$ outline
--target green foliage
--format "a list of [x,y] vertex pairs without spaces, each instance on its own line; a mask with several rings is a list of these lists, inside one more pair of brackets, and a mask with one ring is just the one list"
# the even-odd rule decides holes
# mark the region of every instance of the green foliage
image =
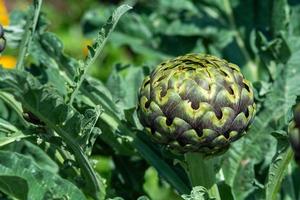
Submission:
[[190,195],[182,195],[182,198],[185,200],[212,200],[215,198],[210,198],[208,194],[206,189],[205,188],[200,186],[197,186],[193,188]]
[[52,173],[48,171],[39,168],[35,162],[23,155],[18,154],[13,152],[5,151],[1,151],[0,154],[1,161],[0,164],[0,174],[1,180],[0,187],[2,191],[11,195],[19,199],[51,199],[55,198],[60,199],[68,198],[81,200],[85,198],[82,192],[71,183]]
[[[243,74],[253,84],[257,113],[253,123],[243,138],[233,144],[225,154],[218,157],[216,181],[222,199],[299,199],[299,169],[293,161],[293,153],[288,140],[289,134],[295,130],[291,125],[293,118],[292,108],[298,103],[300,94],[300,2],[296,0],[272,0],[266,1],[244,0],[179,0],[131,1],[132,6],[124,5],[118,7],[110,1],[101,2],[89,0],[80,0],[81,9],[72,1],[62,1],[60,5],[69,6],[72,11],[72,16],[60,11],[49,13],[53,8],[48,3],[36,0],[27,11],[14,10],[11,14],[11,25],[3,28],[7,43],[6,51],[18,54],[17,68],[12,70],[0,68],[0,198],[13,199],[150,199],[156,200],[171,199],[213,199],[207,189],[202,186],[192,187],[186,172],[188,168],[183,155],[177,155],[150,140],[137,118],[136,110],[138,90],[144,77],[150,74],[151,69],[165,59],[189,53],[206,53],[221,57],[240,66]],[[86,55],[75,58],[74,55],[80,55],[84,36],[88,40],[95,38]],[[70,32],[63,33],[56,29],[61,24],[64,30],[82,30],[73,39]],[[202,171],[201,176],[208,174]],[[81,24],[77,23],[81,16]]]

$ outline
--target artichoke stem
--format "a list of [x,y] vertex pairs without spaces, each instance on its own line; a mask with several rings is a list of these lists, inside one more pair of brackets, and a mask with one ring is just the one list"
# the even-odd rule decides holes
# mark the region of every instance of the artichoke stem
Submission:
[[216,198],[216,200],[221,200],[217,184],[216,183],[216,173],[214,169],[215,158],[204,158],[203,154],[197,153],[186,153],[185,155],[185,159],[187,163],[187,172],[189,176],[189,178],[193,187],[198,186],[202,186],[206,188],[207,189],[210,196]]

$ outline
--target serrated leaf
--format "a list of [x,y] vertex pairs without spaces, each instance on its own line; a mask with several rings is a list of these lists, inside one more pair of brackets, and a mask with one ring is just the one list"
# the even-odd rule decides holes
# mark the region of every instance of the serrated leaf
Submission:
[[36,27],[37,25],[40,12],[42,3],[42,0],[34,0],[33,3],[33,11],[29,13],[25,31],[23,35],[22,43],[20,48],[20,52],[18,58],[18,60],[16,68],[19,69],[24,69],[24,60],[29,48],[30,48],[30,44],[35,32]]
[[82,121],[82,124],[83,130],[81,130],[81,135],[78,141],[87,155],[90,155],[92,150],[92,148],[95,142],[97,137],[101,134],[101,130],[95,126],[99,118],[103,111],[101,107],[99,106],[97,106],[93,109],[89,109],[85,111],[84,117]]
[[293,153],[292,149],[285,144],[284,146],[279,146],[277,150],[277,154],[274,157],[274,159],[270,166],[266,187],[266,199],[269,200],[274,200],[278,199],[279,195],[279,191],[281,186],[281,183],[285,175],[288,168],[288,166],[293,157]]
[[291,37],[287,42],[290,48],[294,50],[291,57],[285,65],[278,65],[279,69],[280,78],[277,78],[274,82],[271,90],[267,95],[263,106],[263,110],[256,117],[252,126],[247,135],[235,144],[233,146],[228,153],[229,158],[224,163],[223,167],[226,183],[232,187],[233,193],[236,199],[243,199],[255,189],[253,186],[254,178],[254,165],[261,161],[264,157],[264,149],[268,150],[267,144],[269,143],[274,144],[274,139],[270,138],[270,133],[276,129],[280,129],[287,125],[290,119],[289,114],[292,107],[296,102],[296,97],[300,95],[300,69],[298,65],[299,61],[300,46],[299,42],[291,43]]
[[182,195],[182,198],[185,200],[212,200],[215,198],[210,198],[208,192],[205,187],[199,186],[195,186],[197,187],[193,187],[193,188],[190,195]]
[[79,138],[83,129],[82,125],[83,117],[80,113],[70,106],[66,105],[62,97],[58,95],[57,91],[50,87],[43,86],[30,74],[25,72],[12,70],[10,71],[0,70],[1,75],[0,80],[0,89],[4,89],[11,92],[21,101],[23,106],[42,121],[50,128],[56,131],[61,136],[64,141],[72,150],[81,168],[83,176],[85,177],[89,192],[96,198],[104,198],[104,186],[102,180],[97,177],[87,157],[84,153],[75,139]]
[[20,154],[6,151],[0,151],[0,190],[6,193],[15,197],[23,200],[30,199],[50,199],[48,198],[63,199],[68,198],[76,200],[82,200],[86,199],[80,190],[68,181],[61,178],[55,174],[45,170],[41,170],[32,160]]
[[90,51],[86,59],[85,64],[86,68],[88,68],[100,54],[107,40],[114,29],[121,16],[131,9],[131,7],[127,5],[122,5],[116,9],[112,15],[108,20],[105,25],[101,28],[95,41],[94,42],[93,46],[88,49],[93,51]]
[[88,47],[89,51],[88,50],[88,55],[85,60],[84,64],[81,65],[83,69],[82,73],[78,74],[78,81],[75,82],[75,87],[71,95],[70,96],[70,102],[68,103],[72,104],[73,101],[78,92],[80,87],[86,76],[85,76],[87,71],[94,62],[98,56],[99,56],[103,49],[110,35],[114,29],[122,15],[126,13],[127,11],[131,9],[131,7],[127,5],[121,5],[116,9],[112,15],[108,20],[105,25],[101,28],[95,41],[93,45]]

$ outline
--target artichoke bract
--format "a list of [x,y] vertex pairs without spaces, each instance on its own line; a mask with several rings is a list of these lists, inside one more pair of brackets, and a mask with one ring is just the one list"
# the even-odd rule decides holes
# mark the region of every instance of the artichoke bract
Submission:
[[227,61],[210,55],[194,54],[188,54],[167,61],[160,64],[150,75],[145,78],[139,92],[139,101],[137,113],[141,123],[147,130],[151,138],[158,142],[179,153],[192,152],[200,152],[206,155],[210,155],[220,153],[225,151],[229,148],[230,143],[240,138],[253,120],[255,113],[255,107],[253,91],[251,84],[244,78],[238,66]]

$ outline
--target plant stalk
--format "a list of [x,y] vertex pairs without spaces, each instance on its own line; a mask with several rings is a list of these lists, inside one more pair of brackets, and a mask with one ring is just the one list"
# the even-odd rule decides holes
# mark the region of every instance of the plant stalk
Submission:
[[216,200],[221,200],[221,199],[216,181],[216,173],[214,169],[215,158],[204,158],[202,154],[198,153],[186,153],[185,155],[185,159],[187,163],[187,169],[190,180],[193,187],[197,186],[201,186],[205,187],[208,191],[208,194],[212,197],[216,198]]
[[23,70],[24,68],[24,60],[28,52],[28,50],[30,47],[30,43],[33,37],[38,21],[43,0],[34,0],[33,3],[34,12],[28,17],[26,26],[26,30],[22,40],[20,50],[17,61],[16,68],[16,69]]

